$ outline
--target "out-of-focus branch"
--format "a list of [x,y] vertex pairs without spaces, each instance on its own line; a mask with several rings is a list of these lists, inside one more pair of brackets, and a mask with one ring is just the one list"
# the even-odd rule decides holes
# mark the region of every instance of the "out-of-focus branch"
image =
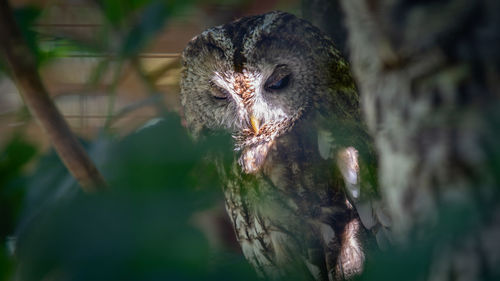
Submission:
[[140,100],[125,107],[113,115],[106,124],[106,127],[110,127],[118,120],[124,116],[144,107],[149,106],[155,105],[160,102],[162,101],[162,95],[160,94],[154,94],[144,99]]
[[23,98],[30,111],[37,119],[42,128],[48,135],[53,145],[59,156],[69,171],[76,179],[85,191],[93,191],[105,187],[105,181],[77,139],[74,135],[51,99],[39,76],[36,65],[35,57],[28,48],[19,30],[13,17],[12,12],[7,0],[0,0],[0,46],[9,68]]

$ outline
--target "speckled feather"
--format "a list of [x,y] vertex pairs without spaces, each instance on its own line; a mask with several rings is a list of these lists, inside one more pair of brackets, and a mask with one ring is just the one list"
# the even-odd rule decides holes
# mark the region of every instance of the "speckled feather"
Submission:
[[[358,97],[347,64],[340,56],[333,43],[316,28],[304,20],[283,12],[273,12],[262,15],[243,18],[231,23],[209,29],[191,40],[183,53],[184,70],[181,85],[181,98],[187,123],[195,138],[206,131],[223,129],[229,131],[235,139],[235,162],[231,168],[219,168],[224,184],[226,208],[245,256],[261,275],[273,279],[291,275],[320,280],[337,280],[351,277],[360,272],[364,261],[361,240],[364,231],[357,214],[345,194],[343,177],[334,159],[321,157],[318,147],[318,130],[331,130],[334,138],[347,139],[335,134],[335,128],[342,132],[353,126],[358,128],[360,123]],[[277,92],[265,87],[274,76],[288,75],[287,85]],[[332,151],[342,147],[342,142],[332,145]],[[252,120],[259,120],[256,126]]]

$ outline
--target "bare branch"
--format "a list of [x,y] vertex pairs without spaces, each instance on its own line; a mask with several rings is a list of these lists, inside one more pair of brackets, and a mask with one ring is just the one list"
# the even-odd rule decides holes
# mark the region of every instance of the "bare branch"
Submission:
[[88,192],[94,191],[104,187],[105,183],[104,179],[95,166],[81,145],[71,131],[69,127],[51,99],[38,74],[35,57],[28,48],[18,28],[12,15],[12,12],[7,0],[0,0],[0,44],[2,51],[13,77],[26,104],[30,111],[36,118],[43,129],[48,135],[53,145],[59,156],[69,171],[76,179],[84,190]]

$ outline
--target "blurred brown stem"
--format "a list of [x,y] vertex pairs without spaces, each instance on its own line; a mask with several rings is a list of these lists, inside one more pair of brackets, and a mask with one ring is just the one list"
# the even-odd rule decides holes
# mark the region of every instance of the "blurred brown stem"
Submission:
[[89,192],[97,190],[105,186],[105,181],[81,145],[71,131],[69,127],[51,99],[39,76],[35,58],[29,49],[13,17],[12,12],[7,0],[0,0],[0,45],[5,59],[14,79],[25,102],[30,111],[36,118],[43,129],[48,135],[53,145],[59,156],[69,171],[76,179],[84,190]]

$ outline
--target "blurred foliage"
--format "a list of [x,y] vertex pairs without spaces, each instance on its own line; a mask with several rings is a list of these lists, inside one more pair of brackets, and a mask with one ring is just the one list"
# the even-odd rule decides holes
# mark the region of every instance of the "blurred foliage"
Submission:
[[13,260],[9,258],[8,253],[7,237],[14,232],[19,216],[25,192],[23,185],[22,172],[26,165],[36,154],[36,149],[28,143],[19,135],[15,135],[5,146],[0,152],[0,243],[0,280],[7,280],[8,276],[11,275],[14,269],[14,264]]
[[20,210],[21,203],[23,199],[25,190],[21,188],[22,184],[20,177],[25,166],[36,154],[36,150],[32,145],[28,143],[19,135],[15,135],[0,153],[0,214],[2,214],[2,218],[0,221],[0,237],[5,237],[13,232]]
[[[92,38],[80,38],[68,33],[64,35],[41,33],[34,26],[39,19],[43,17],[45,11],[39,7],[31,6],[16,8],[13,12],[19,28],[38,65],[40,66],[54,59],[77,52],[82,53],[107,53],[116,55],[120,59],[127,59],[135,56],[145,49],[158,32],[162,31],[167,21],[195,3],[195,0],[175,0],[171,1],[155,0],[112,0],[108,1],[96,1],[97,8],[96,12],[100,12],[102,19],[104,23]],[[0,71],[5,70],[4,63],[0,61]]]
[[46,56],[42,54],[38,46],[37,40],[37,36],[36,32],[32,28],[32,27],[37,19],[41,14],[41,10],[34,7],[22,7],[14,10],[14,17],[21,32],[30,50],[34,54],[38,64],[42,62]]
[[[217,135],[196,144],[187,136],[176,115],[168,115],[156,124],[145,128],[121,140],[115,139],[104,134],[96,140],[86,144],[86,148],[109,181],[109,190],[98,194],[83,194],[54,153],[41,158],[35,170],[28,176],[19,176],[14,168],[25,162],[20,159],[9,165],[8,175],[10,179],[21,178],[17,187],[26,191],[24,210],[17,231],[18,239],[16,253],[18,277],[22,280],[134,280],[256,280],[254,272],[238,252],[225,251],[211,248],[205,236],[192,221],[193,214],[211,207],[218,203],[221,195],[213,161],[206,160],[207,151],[219,151],[220,159],[232,160],[231,156],[223,157],[224,151],[231,153],[228,137]],[[16,138],[3,154],[23,155],[18,150],[23,143]],[[0,256],[2,267],[6,265],[5,256]],[[5,232],[1,239],[5,242]]]
[[[147,45],[157,32],[162,30],[167,20],[194,2],[193,0],[176,0],[172,1],[152,0],[136,0],[130,1],[116,0],[110,1],[99,1],[97,2],[100,7],[104,17],[108,21],[111,28],[105,31],[114,33],[119,36],[114,36],[110,37],[110,34],[104,34],[105,44],[112,43],[108,48],[117,48],[114,50],[107,50],[116,52],[121,57],[129,57],[139,53]],[[117,38],[119,42],[112,42],[106,38]]]

